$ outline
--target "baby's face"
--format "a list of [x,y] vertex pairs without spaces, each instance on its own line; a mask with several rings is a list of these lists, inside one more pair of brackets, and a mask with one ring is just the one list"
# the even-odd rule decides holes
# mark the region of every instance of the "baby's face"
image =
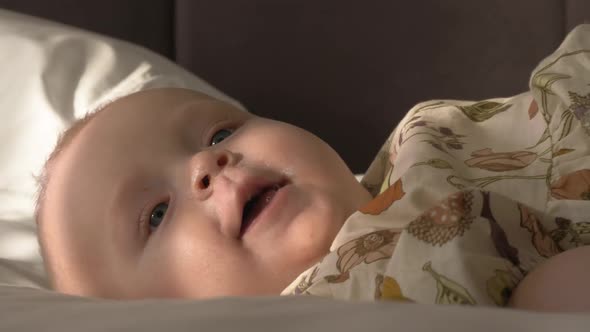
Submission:
[[160,89],[141,92],[116,101],[89,123],[63,152],[52,170],[43,213],[43,234],[48,262],[55,274],[54,283],[58,290],[74,294],[115,298],[177,297],[200,298],[229,295],[256,295],[277,294],[298,275],[328,252],[331,242],[347,217],[371,198],[336,153],[325,143],[308,132],[288,124],[258,117],[201,94],[181,89]]

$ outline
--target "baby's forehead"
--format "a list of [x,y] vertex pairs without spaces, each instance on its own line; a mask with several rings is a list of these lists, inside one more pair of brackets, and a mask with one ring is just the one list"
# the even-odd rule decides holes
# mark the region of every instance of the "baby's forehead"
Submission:
[[161,138],[165,135],[179,135],[183,132],[185,127],[190,126],[190,132],[195,135],[207,131],[208,125],[220,119],[251,117],[249,113],[236,108],[231,105],[197,92],[179,89],[161,89],[142,92],[121,98],[110,103],[91,116],[77,135],[75,147],[71,152],[74,156],[83,156],[88,159],[97,154],[118,155],[133,151],[136,145],[160,144],[156,137]]
[[119,122],[130,118],[135,121],[139,121],[133,117],[146,118],[158,118],[167,117],[183,108],[187,104],[200,104],[202,107],[194,107],[194,110],[211,108],[210,106],[214,103],[217,112],[222,112],[230,109],[237,110],[231,105],[200,92],[185,89],[171,88],[156,89],[141,91],[115,100],[107,104],[101,109],[100,113],[105,113],[104,118],[105,122]]
[[[161,145],[161,138],[188,132],[196,137],[200,133],[206,133],[209,125],[221,119],[244,119],[252,116],[251,114],[228,104],[201,93],[183,89],[154,89],[140,92],[115,100],[85,119],[78,127],[74,145],[70,152],[79,163],[86,164],[88,160],[100,155],[107,156],[126,154],[135,150],[138,145],[151,145],[154,149]],[[190,130],[184,129],[190,126]]]

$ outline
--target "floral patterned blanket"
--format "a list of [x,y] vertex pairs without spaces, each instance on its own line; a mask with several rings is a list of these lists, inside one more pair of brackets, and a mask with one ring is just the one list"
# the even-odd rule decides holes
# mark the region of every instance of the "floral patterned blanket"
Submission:
[[439,100],[418,104],[405,116],[385,143],[361,182],[374,194],[374,199],[348,219],[332,244],[331,251],[323,260],[303,273],[283,291],[283,295],[305,294],[352,300],[377,300],[388,299],[441,304],[450,303],[504,306],[518,282],[539,263],[560,252],[590,243],[590,110],[590,25],[581,25],[571,32],[556,52],[539,64],[530,78],[530,91],[513,97],[472,102]]

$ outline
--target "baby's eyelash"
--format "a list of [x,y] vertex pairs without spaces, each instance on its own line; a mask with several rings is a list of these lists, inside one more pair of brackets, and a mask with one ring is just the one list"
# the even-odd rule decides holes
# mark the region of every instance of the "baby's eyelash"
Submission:
[[149,236],[150,233],[151,235],[151,231],[149,225],[149,219],[151,211],[151,207],[147,207],[147,208],[142,209],[139,219],[139,230],[141,235],[142,233],[142,236]]
[[203,138],[203,142],[204,146],[209,146],[211,141],[216,133],[221,130],[227,130],[231,131],[232,135],[244,124],[238,120],[233,120],[228,120],[220,121],[215,124],[211,126],[210,130],[206,132],[206,136]]
[[156,206],[162,203],[168,204],[168,209],[164,218],[167,219],[166,214],[167,216],[170,205],[170,198],[161,198],[152,202],[154,203],[146,204],[142,210],[139,216],[139,225],[140,231],[142,235],[149,236],[152,232],[150,222],[151,215]]

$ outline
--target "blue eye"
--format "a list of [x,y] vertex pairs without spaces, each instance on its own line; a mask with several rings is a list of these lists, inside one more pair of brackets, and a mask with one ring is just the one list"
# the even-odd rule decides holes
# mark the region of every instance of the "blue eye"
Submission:
[[164,218],[168,207],[168,203],[159,203],[159,204],[155,206],[150,215],[149,224],[151,228],[156,228],[160,225]]
[[225,139],[233,133],[233,131],[228,129],[222,129],[214,133],[211,139],[210,145],[214,145],[219,143]]

